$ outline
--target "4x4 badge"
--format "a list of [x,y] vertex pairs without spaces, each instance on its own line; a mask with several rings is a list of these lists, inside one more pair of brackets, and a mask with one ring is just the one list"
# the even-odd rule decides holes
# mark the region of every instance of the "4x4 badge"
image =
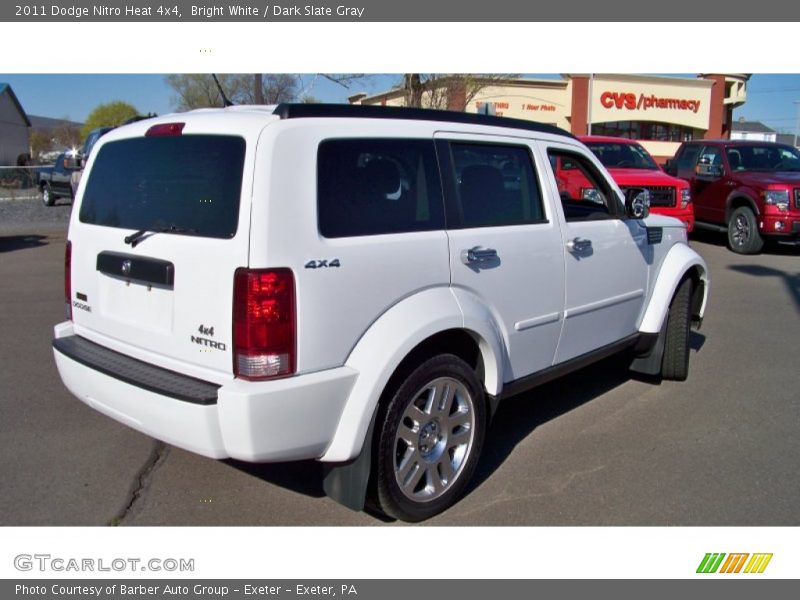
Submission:
[[303,266],[307,269],[327,268],[330,267],[337,268],[341,266],[338,258],[330,260],[310,260]]
[[[192,335],[189,337],[193,343],[201,345],[207,348],[225,351],[226,349],[226,344],[222,342],[218,342],[209,338]],[[204,336],[214,337],[214,326],[208,327],[201,323],[198,328],[198,333]]]

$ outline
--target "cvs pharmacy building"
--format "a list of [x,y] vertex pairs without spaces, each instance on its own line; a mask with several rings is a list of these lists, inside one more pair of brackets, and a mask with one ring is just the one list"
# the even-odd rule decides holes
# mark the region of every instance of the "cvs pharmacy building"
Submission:
[[[701,74],[693,78],[616,74],[566,74],[557,79],[535,79],[529,78],[466,80],[459,86],[457,77],[432,80],[421,99],[426,106],[426,99],[442,98],[441,89],[447,87],[447,103],[436,102],[437,107],[470,112],[489,112],[499,115],[553,124],[578,135],[607,135],[637,139],[661,164],[671,157],[682,141],[693,139],[716,139],[730,137],[733,109],[745,103],[748,74]],[[404,90],[396,89],[372,96],[359,94],[350,98],[350,103],[367,104],[404,105],[406,96]]]

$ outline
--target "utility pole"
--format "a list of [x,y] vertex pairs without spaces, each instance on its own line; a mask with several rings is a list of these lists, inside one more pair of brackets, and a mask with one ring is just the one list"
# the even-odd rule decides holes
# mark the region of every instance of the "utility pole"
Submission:
[[592,110],[593,94],[594,74],[590,73],[589,83],[588,104],[588,120],[587,135],[592,135]]

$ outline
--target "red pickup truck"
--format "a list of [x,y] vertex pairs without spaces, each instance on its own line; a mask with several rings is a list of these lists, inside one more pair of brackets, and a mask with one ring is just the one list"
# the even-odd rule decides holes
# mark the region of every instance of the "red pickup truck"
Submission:
[[685,223],[689,232],[693,231],[695,219],[689,185],[681,179],[669,175],[662,170],[646,150],[635,140],[623,138],[600,136],[579,136],[580,140],[589,147],[607,169],[613,178],[624,191],[629,188],[643,188],[648,190],[650,195],[651,212],[677,218]]
[[682,143],[673,159],[667,162],[666,171],[688,181],[695,206],[697,226],[727,232],[729,249],[742,254],[751,254],[759,252],[767,239],[798,243],[800,239],[800,152],[791,146],[769,142],[734,140],[694,140]]

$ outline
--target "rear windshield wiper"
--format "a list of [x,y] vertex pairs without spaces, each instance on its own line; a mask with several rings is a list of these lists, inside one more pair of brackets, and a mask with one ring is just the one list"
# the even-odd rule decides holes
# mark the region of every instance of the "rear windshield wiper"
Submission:
[[183,227],[172,224],[168,226],[163,226],[140,230],[125,237],[123,241],[127,244],[130,244],[133,249],[148,233],[181,233],[198,234],[197,230],[192,228]]

